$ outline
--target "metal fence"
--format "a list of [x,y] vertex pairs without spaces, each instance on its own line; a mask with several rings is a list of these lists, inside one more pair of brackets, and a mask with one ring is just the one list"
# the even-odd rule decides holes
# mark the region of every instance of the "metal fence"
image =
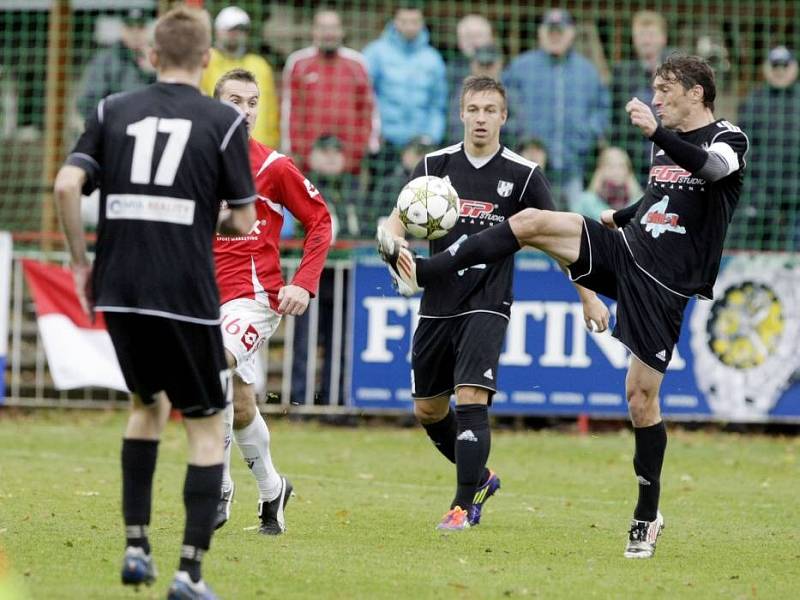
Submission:
[[[285,317],[276,333],[259,351],[257,387],[261,408],[265,412],[332,413],[349,412],[348,377],[350,365],[345,321],[347,312],[345,283],[352,266],[349,260],[331,260],[326,264],[320,296],[313,299],[305,316],[301,318]],[[5,404],[13,406],[47,406],[79,408],[101,408],[121,405],[128,401],[126,394],[103,388],[85,388],[61,391],[55,390],[36,322],[36,313],[22,269],[22,259],[34,259],[66,264],[67,256],[61,253],[46,254],[36,251],[15,251],[12,262],[8,360],[5,376],[6,386]],[[286,276],[290,277],[299,264],[297,259],[284,260]],[[321,299],[326,305],[321,319]],[[321,328],[321,320],[330,326]]]

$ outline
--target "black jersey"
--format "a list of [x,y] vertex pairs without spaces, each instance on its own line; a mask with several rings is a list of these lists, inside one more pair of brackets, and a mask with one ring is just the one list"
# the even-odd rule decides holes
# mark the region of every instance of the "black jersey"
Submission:
[[137,91],[110,96],[100,102],[86,124],[86,128],[66,162],[87,172],[84,194],[100,187],[100,213],[92,284],[96,308],[101,311],[133,312],[213,325],[219,318],[219,296],[214,277],[212,245],[221,199],[235,206],[253,201],[255,194],[249,162],[247,135],[243,114],[231,106],[201,95],[200,91],[190,85],[160,82]]
[[[432,175],[447,179],[457,192],[461,201],[460,217],[451,231],[444,237],[430,242],[431,255],[445,250],[468,236],[500,223],[527,207],[554,210],[548,182],[536,164],[503,147],[487,162],[477,169],[464,153],[463,142],[428,154],[417,166],[412,176]],[[486,265],[475,265],[467,269],[445,276],[435,284],[426,286],[421,300],[420,317],[449,317],[477,311],[489,311],[508,316],[513,299],[512,292],[514,257],[510,256],[500,261]]]
[[739,128],[724,120],[719,120],[704,127],[688,132],[676,132],[682,139],[705,149],[718,149],[738,169],[716,182],[707,181],[677,165],[665,152],[654,145],[648,184],[644,196],[635,216],[622,230],[635,262],[663,286],[681,295],[711,298],[720,262],[725,236],[739,197],[749,142],[746,136]]

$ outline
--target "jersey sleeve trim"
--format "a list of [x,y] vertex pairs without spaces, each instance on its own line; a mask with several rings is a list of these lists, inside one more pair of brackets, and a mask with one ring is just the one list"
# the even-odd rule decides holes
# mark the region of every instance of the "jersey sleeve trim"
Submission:
[[724,142],[713,142],[708,149],[709,154],[717,156],[725,162],[726,166],[726,171],[723,176],[729,175],[739,170],[740,166],[738,156],[731,146]]
[[69,155],[65,161],[65,164],[80,168],[86,172],[89,180],[95,180],[100,171],[100,166],[94,158],[87,154],[78,152],[76,152]]
[[736,151],[724,140],[717,142],[717,138],[723,135],[733,135],[732,141],[741,136],[744,140],[744,150],[741,154],[742,157],[741,166],[745,166],[746,162],[744,159],[750,148],[750,143],[749,138],[746,133],[737,127],[729,124],[730,127],[718,133],[712,138],[709,150],[718,144],[723,144],[732,150],[735,155]]
[[104,119],[104,108],[106,99],[105,98],[101,100],[100,101],[97,106],[97,113],[98,121],[101,125],[102,124]]
[[236,129],[245,117],[244,118],[244,114],[240,113],[237,118],[234,122],[230,127],[225,136],[220,146],[220,151],[224,152],[228,145]]
[[256,194],[243,198],[230,200],[226,199],[225,202],[229,205],[234,206],[238,206],[248,204],[254,202],[258,196]]
[[99,170],[101,165],[97,162],[94,158],[88,154],[80,152],[75,152],[70,154],[67,158],[67,164],[71,164],[75,166],[82,166],[83,162],[89,163],[91,168]]

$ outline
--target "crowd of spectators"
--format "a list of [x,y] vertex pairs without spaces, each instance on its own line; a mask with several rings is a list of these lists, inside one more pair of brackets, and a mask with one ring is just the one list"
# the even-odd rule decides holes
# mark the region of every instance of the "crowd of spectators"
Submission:
[[[579,43],[587,31],[597,33],[598,27],[591,19],[578,19],[565,9],[542,9],[530,31],[535,31],[535,48],[511,53],[506,23],[493,22],[486,14],[463,14],[455,24],[453,40],[437,40],[442,44],[453,43],[453,52],[442,52],[432,43],[424,3],[404,0],[395,4],[382,32],[371,41],[347,47],[348,31],[344,13],[329,7],[317,9],[303,29],[311,32],[311,45],[291,51],[264,19],[263,30],[274,38],[255,43],[263,29],[257,25],[272,9],[261,10],[258,23],[240,6],[227,6],[213,15],[214,49],[201,88],[210,95],[217,77],[231,68],[245,68],[255,73],[262,96],[254,138],[291,156],[303,171],[312,174],[331,206],[338,239],[371,237],[376,217],[388,211],[422,151],[457,143],[463,137],[460,118],[460,82],[468,75],[489,75],[503,82],[509,93],[509,117],[502,142],[511,148],[533,158],[545,170],[559,208],[594,207],[620,201],[610,183],[598,183],[597,173],[629,164],[630,178],[641,188],[647,183],[651,144],[629,122],[624,106],[632,96],[647,103],[652,99],[651,80],[656,67],[677,45],[670,43],[670,32],[675,32],[679,47],[706,54],[720,69],[730,69],[731,52],[719,48],[719,36],[698,28],[690,44],[685,38],[692,33],[671,28],[667,14],[642,9],[631,16],[629,40],[623,40],[620,58],[601,57]],[[722,113],[751,137],[748,174],[741,206],[736,216],[729,247],[795,251],[800,242],[800,85],[794,48],[773,44],[764,51],[763,81],[753,85],[739,102],[735,94],[724,103],[732,108]],[[82,120],[102,96],[147,85],[155,79],[147,59],[149,29],[155,12],[133,7],[120,16],[119,36],[88,58],[75,85],[73,112]],[[285,235],[293,235],[289,219]],[[626,196],[636,187],[626,185]]]

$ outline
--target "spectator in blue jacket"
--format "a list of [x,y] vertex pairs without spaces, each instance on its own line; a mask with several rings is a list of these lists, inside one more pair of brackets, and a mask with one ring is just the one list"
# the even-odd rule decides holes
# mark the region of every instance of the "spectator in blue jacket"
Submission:
[[591,62],[572,48],[575,37],[575,26],[571,15],[566,10],[554,9],[546,13],[538,29],[539,49],[526,52],[514,59],[503,74],[503,82],[508,90],[509,104],[509,118],[506,127],[516,139],[535,137],[542,139],[548,148],[548,176],[553,187],[553,196],[559,209],[568,206],[568,199],[577,197],[582,191],[587,160],[607,130],[610,118],[610,95],[597,70]]
[[428,136],[436,146],[444,137],[447,101],[447,88],[444,62],[441,55],[429,42],[429,35],[419,3],[401,3],[396,10],[392,21],[388,23],[381,37],[366,46],[364,53],[373,83],[380,113],[383,144],[381,151],[375,159],[378,174],[382,174],[392,169],[398,159],[401,148],[413,138],[421,135]]

